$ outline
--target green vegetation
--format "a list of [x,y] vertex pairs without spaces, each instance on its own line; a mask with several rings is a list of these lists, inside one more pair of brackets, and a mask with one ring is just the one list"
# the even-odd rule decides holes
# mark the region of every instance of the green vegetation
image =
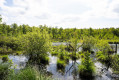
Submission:
[[114,73],[118,73],[119,75],[119,55],[115,55],[112,57],[111,66],[112,70],[113,68]]
[[92,50],[92,48],[93,50],[95,45],[96,41],[95,43],[96,40],[92,37],[85,37],[82,44],[82,52],[78,52],[83,55],[80,56],[82,56],[81,61],[81,65],[79,65],[79,74],[81,78],[84,78],[89,77],[90,78],[91,76],[91,79],[94,75],[95,71],[95,67],[93,62],[90,57],[90,53]]
[[92,37],[84,37],[82,45],[82,51],[87,51],[91,52],[93,48],[94,49],[95,48],[96,40]]
[[18,73],[14,73],[13,71],[13,73],[9,75],[7,80],[54,80],[52,78],[47,76],[47,75],[42,73],[35,67],[28,67],[24,68],[24,69],[19,71]]
[[43,32],[32,33],[24,35],[23,38],[24,36],[24,41],[26,42],[24,47],[25,49],[25,53],[29,55],[30,59],[29,57],[29,63],[38,63],[36,64],[44,63],[48,63],[49,60],[47,52],[49,51],[50,45],[49,37],[46,31],[44,29]]
[[[78,66],[79,70],[80,77],[93,77],[95,73],[95,69],[94,64],[90,56],[93,52],[94,54],[92,55],[96,55],[97,60],[103,63],[107,66],[107,70],[110,66],[112,68],[114,72],[119,73],[119,57],[118,55],[114,55],[109,52],[113,51],[110,46],[108,42],[119,42],[119,28],[114,28],[94,29],[91,28],[87,29],[79,29],[73,28],[69,29],[69,28],[66,29],[54,27],[49,27],[45,25],[35,26],[31,26],[23,24],[24,25],[19,25],[19,26],[15,23],[11,25],[7,25],[6,23],[1,23],[2,21],[1,14],[0,17],[0,54],[2,54],[2,56],[0,56],[0,58],[2,61],[0,64],[0,79],[3,80],[29,80],[51,80],[53,79],[49,77],[41,72],[37,68],[33,67],[29,67],[29,64],[33,66],[34,65],[48,64],[49,62],[48,52],[50,52],[54,57],[54,55],[58,57],[57,64],[57,69],[65,69],[66,64],[68,64],[70,58],[74,61],[75,61],[80,58],[81,58],[81,65]],[[14,70],[10,69],[11,65],[11,61],[9,61],[8,56],[10,54],[23,54],[28,56],[29,58],[27,65],[28,66],[21,70],[17,73]],[[51,45],[51,41],[54,42],[58,41],[63,42],[67,42],[68,45],[52,46]],[[82,47],[82,51],[78,53],[78,47]],[[80,43],[82,44],[77,44]]]
[[12,71],[10,68],[12,66],[12,62],[9,60],[7,55],[3,55],[2,57],[1,55],[2,61],[1,63],[0,61],[0,79],[2,80],[6,80],[6,79]]
[[57,62],[57,69],[60,70],[64,70],[66,65],[66,62],[64,60],[58,59]]
[[87,78],[88,77],[93,77],[93,76],[95,72],[95,68],[94,64],[90,58],[90,53],[88,52],[84,52],[84,58],[82,58],[81,63],[81,65],[79,65],[79,71],[80,77],[86,78],[85,77]]

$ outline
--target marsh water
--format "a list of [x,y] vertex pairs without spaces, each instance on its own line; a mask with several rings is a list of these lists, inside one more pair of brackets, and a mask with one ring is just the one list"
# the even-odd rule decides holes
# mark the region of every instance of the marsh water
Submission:
[[[109,70],[106,70],[106,66],[102,64],[101,63],[96,61],[95,63],[96,71],[95,77],[92,79],[89,78],[81,79],[77,71],[78,71],[78,65],[80,65],[81,61],[80,59],[75,62],[74,62],[71,60],[69,60],[69,63],[68,63],[63,71],[59,70],[57,70],[57,63],[56,65],[57,61],[57,57],[55,56],[53,56],[49,53],[48,52],[50,60],[49,65],[46,66],[46,70],[51,73],[53,78],[57,80],[119,80],[119,75],[113,74],[112,70],[109,68]],[[28,62],[28,57],[23,55],[18,55],[20,56],[14,55],[16,56],[12,55],[9,55],[9,57],[13,62],[13,66],[11,67],[16,69],[17,70],[22,69],[25,67],[27,60]],[[54,46],[58,45],[62,44],[62,43],[53,43],[53,45],[56,45]],[[117,54],[119,51],[119,45],[118,47]],[[91,55],[91,57],[94,57],[94,55]],[[115,45],[111,45],[114,47],[115,47]],[[65,45],[67,44],[65,43],[63,43]],[[81,50],[81,49],[82,48],[78,49]]]

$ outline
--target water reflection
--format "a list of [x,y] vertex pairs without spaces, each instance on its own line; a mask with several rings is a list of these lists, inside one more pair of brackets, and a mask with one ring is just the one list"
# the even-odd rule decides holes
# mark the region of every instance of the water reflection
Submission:
[[[56,65],[57,61],[57,57],[55,56],[51,56],[49,53],[49,56],[50,60],[49,65],[46,66],[46,69],[47,71],[52,73],[52,77],[55,79],[64,80],[119,80],[119,78],[116,78],[118,79],[112,77],[112,72],[110,68],[108,71],[104,69],[107,67],[99,62],[95,62],[96,69],[96,73],[94,78],[80,78],[80,77],[78,73],[78,67],[77,67],[81,62],[81,60],[77,60],[77,63],[74,65],[73,66],[70,70],[70,66],[71,67],[73,63],[72,60],[69,60],[69,62],[66,66],[64,70],[64,72],[58,71],[57,68],[57,63]],[[13,65],[12,67],[13,69],[16,65],[16,69],[21,69],[25,67],[26,63],[28,60],[28,58],[27,57],[22,55],[18,56],[9,55],[9,58],[13,61]],[[61,44],[61,43],[53,43],[55,46]],[[117,53],[119,53],[119,46],[117,45],[118,48]],[[114,48],[116,46],[112,44],[111,44]],[[66,43],[64,43],[62,44],[66,45]],[[81,49],[80,47],[79,52]],[[94,56],[92,55],[91,55],[92,57]],[[103,68],[103,72],[102,70]]]

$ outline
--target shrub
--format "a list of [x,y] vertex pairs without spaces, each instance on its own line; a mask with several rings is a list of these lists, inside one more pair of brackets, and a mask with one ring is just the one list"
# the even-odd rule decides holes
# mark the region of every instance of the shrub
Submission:
[[112,70],[113,68],[114,73],[119,73],[119,55],[114,55],[112,58],[111,65]]
[[11,66],[11,62],[9,60],[8,62],[0,63],[0,80],[5,80],[11,72],[12,70],[10,68]]
[[82,45],[82,51],[89,51],[89,52],[95,47],[96,41],[93,37],[84,37]]
[[45,63],[45,60],[47,64],[48,58],[47,59],[48,54],[47,53],[50,49],[50,43],[49,36],[46,31],[43,31],[43,33],[39,32],[32,33],[26,34],[27,35],[23,36],[25,41],[24,45],[25,43],[24,47],[26,52],[29,56],[29,64],[35,64],[33,63],[39,64],[39,62],[41,62]]
[[102,51],[104,54],[109,52],[111,49],[111,48],[108,42],[104,40],[99,40],[96,45],[96,47],[98,51]]
[[90,53],[89,52],[85,52],[84,54],[84,58],[82,58],[81,65],[79,65],[79,71],[80,77],[93,77],[94,72],[95,74],[95,69],[94,64],[90,58]]

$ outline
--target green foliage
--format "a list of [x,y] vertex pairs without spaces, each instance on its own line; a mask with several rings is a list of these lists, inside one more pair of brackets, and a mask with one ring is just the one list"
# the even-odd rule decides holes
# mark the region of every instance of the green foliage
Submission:
[[26,67],[25,69],[21,70],[17,73],[14,73],[10,74],[10,75],[7,80],[53,80],[53,79],[46,75],[42,73],[35,67]]
[[9,62],[8,59],[6,62],[6,58],[7,57],[9,56],[1,56],[5,59],[5,62],[4,60],[1,64],[0,62],[0,79],[3,80],[7,80],[5,79],[9,76],[8,75],[13,71],[10,69],[12,64],[10,60]]
[[[32,27],[28,25],[22,24],[24,25],[19,25],[19,26],[15,23],[11,25],[8,25],[5,23],[1,24],[0,25],[0,35],[5,36],[13,36],[15,37],[20,36],[26,34],[30,32],[35,32],[39,31],[43,32],[44,28],[47,31],[50,36],[53,42],[54,41],[68,41],[69,39],[77,37],[77,39],[81,39],[81,40],[87,36],[89,37],[92,36],[97,39],[102,40],[100,39],[109,40],[118,40],[119,38],[119,29],[117,28],[111,28],[95,29],[90,28],[88,29],[80,29],[72,28],[68,29],[70,28],[66,29],[60,28],[54,27],[56,28],[52,27],[49,27],[45,25],[40,25],[40,27],[36,27],[34,26]],[[2,20],[1,15],[0,17],[0,23]]]
[[83,37],[82,50],[85,51],[89,51],[89,52],[93,50],[91,49],[94,49],[96,42],[96,40],[92,37],[85,37],[84,39]]
[[58,51],[56,50],[51,52],[52,56],[57,56],[58,55]]
[[41,62],[46,63],[50,60],[47,58],[48,54],[47,53],[50,49],[50,43],[49,36],[45,30],[42,31],[44,32],[38,32],[40,31],[36,32],[27,34],[22,37],[24,41],[24,49],[26,53],[27,54],[28,54],[30,58],[29,57],[29,61],[30,63],[34,63],[34,62],[39,64]]
[[80,57],[79,53],[75,53],[77,54],[70,52],[69,51],[68,55],[71,59],[76,60],[80,58]]
[[108,42],[104,40],[99,40],[96,45],[98,51],[102,51],[104,53],[109,53],[107,52],[111,50],[111,48]]
[[119,55],[113,55],[111,62],[111,68],[113,69],[114,73],[119,73]]
[[107,55],[106,55],[101,51],[100,51],[96,53],[97,60],[101,61],[102,62],[106,61],[107,59]]
[[20,39],[19,39],[15,37],[6,37],[0,36],[0,47],[7,47],[7,49],[17,50],[21,50],[22,47],[20,46],[22,46],[21,43]]
[[34,53],[35,54],[46,54],[49,50],[50,45],[49,38],[49,37],[46,31],[42,32],[44,33],[37,32],[26,34],[24,37],[23,35],[24,39],[25,44],[26,42],[25,46],[26,50],[25,48],[26,52],[26,53],[30,54]]
[[64,60],[58,59],[57,62],[57,69],[65,69],[66,63]]
[[92,77],[95,72],[95,69],[94,64],[90,58],[90,53],[88,52],[84,52],[84,58],[82,58],[81,65],[79,65],[79,71],[80,77]]

